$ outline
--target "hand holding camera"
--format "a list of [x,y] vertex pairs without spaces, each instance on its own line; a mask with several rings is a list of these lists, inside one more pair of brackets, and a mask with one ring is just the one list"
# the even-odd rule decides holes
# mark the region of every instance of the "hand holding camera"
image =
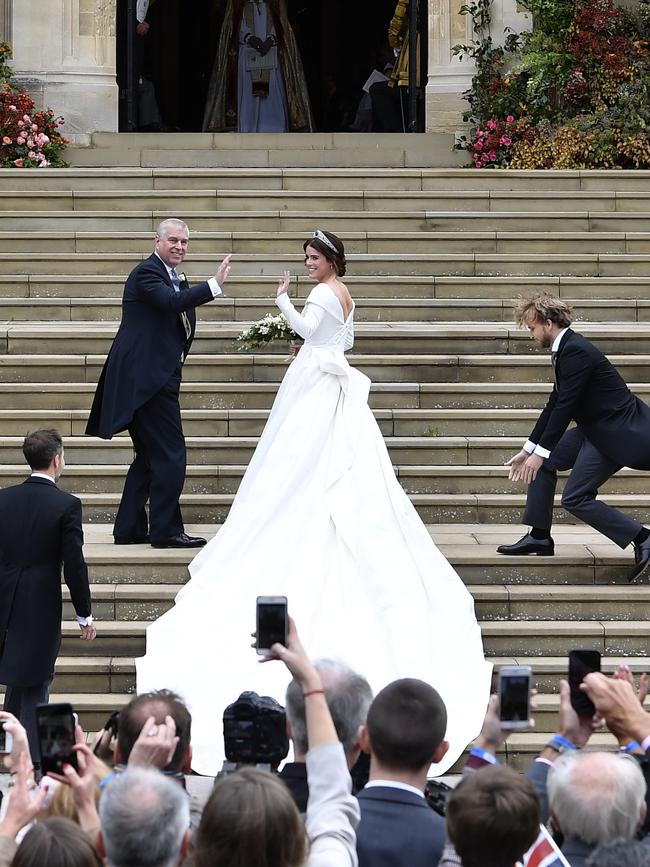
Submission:
[[14,783],[5,816],[0,825],[0,836],[15,838],[22,828],[31,823],[43,807],[47,794],[46,790],[42,790],[34,785],[32,764],[28,753],[21,752],[14,767]]

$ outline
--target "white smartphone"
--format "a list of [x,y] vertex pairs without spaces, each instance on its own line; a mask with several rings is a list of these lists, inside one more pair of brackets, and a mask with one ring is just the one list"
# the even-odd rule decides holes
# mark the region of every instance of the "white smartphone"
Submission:
[[256,602],[256,650],[259,655],[267,655],[274,644],[279,643],[286,646],[288,635],[288,613],[287,598],[283,596],[258,596]]
[[499,671],[499,683],[498,690],[501,727],[506,730],[524,730],[528,728],[531,713],[530,708],[530,699],[532,672],[531,666],[521,665],[515,666],[504,666]]

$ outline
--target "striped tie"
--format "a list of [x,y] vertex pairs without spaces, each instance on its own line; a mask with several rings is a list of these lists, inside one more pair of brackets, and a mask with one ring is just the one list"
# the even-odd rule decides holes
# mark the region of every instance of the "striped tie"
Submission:
[[[180,316],[185,332],[187,341],[189,340],[191,335],[191,327],[188,316],[185,311],[181,311]],[[171,277],[172,283],[176,292],[180,292],[180,278],[175,269],[171,269]]]

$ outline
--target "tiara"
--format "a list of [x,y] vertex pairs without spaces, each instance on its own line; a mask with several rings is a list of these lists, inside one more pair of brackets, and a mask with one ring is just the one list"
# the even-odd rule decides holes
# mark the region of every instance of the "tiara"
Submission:
[[327,237],[321,229],[316,229],[313,233],[313,238],[318,240],[322,242],[334,252],[338,255],[340,254],[338,250],[334,244]]

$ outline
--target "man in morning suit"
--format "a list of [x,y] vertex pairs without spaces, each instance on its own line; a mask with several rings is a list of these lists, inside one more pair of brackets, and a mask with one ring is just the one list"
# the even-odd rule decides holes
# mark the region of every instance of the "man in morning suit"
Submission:
[[431,686],[417,679],[401,679],[391,683],[376,696],[369,709],[366,724],[360,731],[360,743],[363,750],[371,755],[369,782],[358,795],[361,817],[357,832],[357,850],[360,867],[429,867],[439,863],[445,840],[444,819],[429,807],[424,794],[428,770],[431,764],[439,762],[447,752],[448,744],[444,739],[447,726],[447,712],[442,698]]
[[[188,226],[180,220],[169,219],[161,223],[156,233],[154,253],[135,268],[128,277],[124,288],[121,323],[100,376],[85,433],[109,439],[126,428],[133,442],[135,457],[128,471],[114,527],[115,544],[149,543],[155,548],[190,548],[203,546],[207,540],[185,534],[179,503],[186,472],[186,446],[182,428],[179,396],[183,365],[194,337],[196,322],[195,307],[210,302],[219,295],[230,270],[230,256],[226,256],[214,277],[190,288],[184,275],[177,273],[176,268],[186,256],[189,236]],[[148,500],[150,509],[148,521],[145,506]]]
[[94,640],[96,632],[91,612],[91,600],[87,569],[83,554],[82,508],[78,498],[58,488],[56,484],[65,466],[62,440],[56,430],[46,429],[29,434],[24,440],[23,453],[32,470],[31,476],[21,484],[0,490],[0,683],[6,685],[4,710],[14,714],[26,729],[32,756],[38,757],[39,751],[35,717],[36,705],[47,701],[61,639],[62,602],[61,570],[69,590],[83,639]]
[[[572,470],[562,494],[562,504],[568,511],[606,536],[623,549],[633,543],[635,563],[627,579],[632,582],[650,567],[650,531],[637,521],[596,498],[600,486],[624,466],[650,471],[650,408],[631,392],[614,366],[589,340],[571,329],[572,309],[559,299],[543,293],[520,301],[516,311],[518,324],[529,329],[532,339],[542,348],[550,348],[555,381],[550,397],[523,449],[508,461],[511,481],[523,480],[529,485],[523,522],[531,526],[530,531],[514,544],[498,546],[498,553],[509,555],[535,554],[549,556],[554,555],[554,543],[550,533],[558,470]],[[567,429],[573,419],[575,427]]]

